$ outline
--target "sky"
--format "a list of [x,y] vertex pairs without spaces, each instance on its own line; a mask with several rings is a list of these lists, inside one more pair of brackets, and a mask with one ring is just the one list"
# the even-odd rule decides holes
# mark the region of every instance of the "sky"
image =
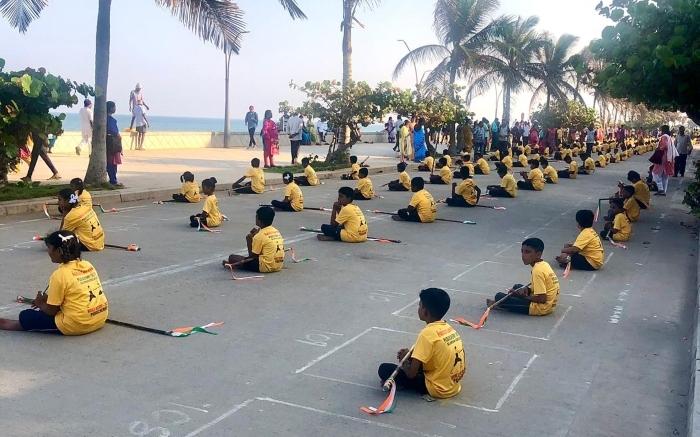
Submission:
[[[117,102],[117,113],[126,113],[129,93],[137,82],[141,84],[152,115],[222,118],[224,110],[224,55],[210,44],[201,41],[166,10],[147,0],[113,0],[112,5],[110,71],[108,98]],[[289,88],[290,81],[301,82],[342,78],[342,36],[339,25],[342,17],[341,0],[297,0],[309,19],[293,22],[276,0],[238,0],[249,32],[245,37],[240,55],[232,57],[230,95],[232,118],[242,118],[251,104],[260,112],[271,108],[276,115],[279,101],[286,100],[299,105],[304,96]],[[93,83],[97,0],[49,0],[49,5],[22,35],[0,16],[0,56],[6,60],[6,70],[43,66],[50,72],[80,82]],[[434,0],[384,0],[372,10],[361,10],[357,15],[365,28],[353,28],[353,77],[373,84],[390,80],[397,86],[408,88],[414,86],[415,76],[411,67],[394,82],[392,76],[395,65],[406,52],[406,47],[397,39],[405,39],[412,48],[437,42],[432,25]],[[540,18],[539,30],[549,32],[554,36],[569,33],[579,37],[578,49],[597,37],[608,23],[594,9],[599,0],[502,0],[497,14],[536,16]],[[493,117],[496,106],[496,94],[492,92],[473,100],[470,109],[480,116]],[[514,97],[513,119],[524,112],[527,119],[531,90]],[[418,76],[432,67],[427,64],[418,66]]]

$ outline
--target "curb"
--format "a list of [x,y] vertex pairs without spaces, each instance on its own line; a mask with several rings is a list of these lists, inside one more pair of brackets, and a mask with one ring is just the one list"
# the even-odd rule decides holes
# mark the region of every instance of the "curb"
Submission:
[[[692,324],[694,327],[690,341],[691,347],[690,355],[691,359],[690,368],[689,391],[688,396],[689,400],[687,408],[687,435],[690,437],[700,437],[700,385],[697,384],[697,376],[700,371],[700,323],[700,237],[698,240],[698,250],[695,255],[697,259],[698,263],[696,271],[696,300],[694,304],[695,308]],[[689,162],[688,169],[695,170],[694,158],[698,158],[698,153],[696,151],[689,156]]]
[[[97,204],[115,204],[147,200],[159,200],[170,199],[173,193],[179,192],[180,186],[175,187],[156,189],[126,189],[102,192],[98,191],[92,193],[93,202]],[[45,197],[32,199],[0,202],[0,216],[6,216],[42,212],[44,203],[56,201],[54,197]],[[335,179],[348,172],[346,168],[332,171],[321,171],[317,173],[319,180]],[[387,173],[396,171],[395,165],[382,167],[368,168],[370,175]],[[270,178],[266,177],[266,187],[275,187],[284,185],[280,173]],[[216,192],[226,192],[234,180],[218,183]],[[410,164],[409,168],[416,169],[415,164]]]

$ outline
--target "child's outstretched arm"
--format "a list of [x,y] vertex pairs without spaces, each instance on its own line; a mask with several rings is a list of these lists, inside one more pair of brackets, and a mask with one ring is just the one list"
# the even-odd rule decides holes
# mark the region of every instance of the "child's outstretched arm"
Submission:
[[233,187],[234,186],[238,185],[246,179],[246,176],[243,176],[233,183]]

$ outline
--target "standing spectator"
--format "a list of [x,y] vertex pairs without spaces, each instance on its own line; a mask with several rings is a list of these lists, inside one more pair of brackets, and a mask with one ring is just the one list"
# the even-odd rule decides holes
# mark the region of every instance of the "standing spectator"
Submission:
[[122,164],[121,155],[122,157],[122,143],[116,118],[113,116],[116,111],[116,106],[113,101],[109,101],[106,103],[107,115],[106,134],[106,168],[109,178],[109,183],[113,186],[120,188],[124,186],[118,182],[117,175],[118,165]]
[[658,192],[654,195],[661,196],[665,196],[668,188],[668,184],[669,176],[673,173],[674,167],[674,158],[678,155],[673,143],[670,134],[670,129],[668,125],[661,126],[661,136],[656,150],[650,161],[654,159],[654,155],[658,155],[659,160],[653,163],[652,170],[653,178],[658,187]]
[[619,129],[616,131],[615,138],[618,145],[622,145],[625,141],[626,137],[626,133],[624,125],[620,125]]
[[289,134],[291,145],[291,154],[292,160],[291,164],[294,165],[296,164],[298,154],[302,139],[302,135],[303,123],[301,119],[295,111],[287,122],[287,126]]
[[427,154],[426,139],[426,134],[424,126],[425,121],[421,117],[417,122],[414,127],[413,146],[413,155],[411,158],[416,162],[420,162],[425,158]]
[[492,148],[497,148],[499,139],[498,138],[501,126],[501,124],[498,118],[496,117],[492,123],[491,126],[491,137],[493,142],[492,144]]
[[90,152],[93,126],[93,113],[91,100],[85,98],[83,107],[79,111],[79,116],[81,124],[81,132],[82,136],[80,144],[75,147],[76,155],[80,155],[82,149],[81,146],[86,145],[88,148],[88,152]]
[[586,147],[586,153],[590,156],[592,153],[592,148],[594,145],[596,141],[596,131],[593,125],[591,125],[584,130]]
[[132,117],[129,130],[132,130],[134,125],[135,117],[134,112],[135,108],[139,105],[143,105],[148,110],[150,110],[149,106],[145,102],[144,97],[140,83],[135,84],[135,89],[130,92],[129,105],[129,110],[131,114],[132,112]]
[[272,110],[265,110],[261,134],[263,142],[264,162],[264,168],[275,167],[273,160],[273,156],[279,153],[279,139],[277,125],[272,119]]
[[249,134],[250,140],[249,138],[249,143],[248,148],[253,148],[257,145],[254,137],[255,135],[255,131],[257,127],[258,123],[258,114],[254,110],[254,106],[250,105],[248,111],[245,116],[245,123],[247,127]]
[[322,118],[318,118],[320,119],[316,122],[316,129],[318,133],[319,137],[321,143],[326,143],[325,135],[328,128],[327,122],[325,122]]
[[135,123],[136,127],[137,134],[137,138],[136,150],[144,150],[143,143],[145,138],[145,134],[149,125],[145,112],[143,108],[144,105],[137,104],[133,109],[133,114],[132,123]]
[[474,144],[474,136],[473,131],[471,125],[471,120],[467,118],[463,125],[463,132],[465,145],[464,146],[463,152],[469,153],[473,150]]
[[396,142],[394,149],[394,151],[399,152],[400,148],[400,130],[403,125],[404,125],[404,120],[403,122],[402,117],[399,113],[395,122]]
[[474,150],[475,154],[484,154],[486,137],[485,132],[484,124],[483,120],[475,124],[473,135],[474,146]]
[[31,158],[27,174],[25,177],[21,178],[21,180],[28,183],[32,181],[32,175],[39,157],[40,157],[54,174],[48,180],[59,180],[61,177],[47,154],[46,138],[38,134],[32,132],[26,142],[32,141],[33,145],[31,152]]
[[687,157],[693,151],[692,142],[690,136],[685,134],[685,126],[679,126],[679,132],[676,138],[676,148],[678,155],[674,164],[674,177],[677,177],[680,173],[680,177],[684,177],[686,166]]
[[388,142],[391,143],[395,143],[396,141],[396,129],[394,124],[393,117],[390,116],[386,124],[385,125],[385,129],[387,133],[388,137]]

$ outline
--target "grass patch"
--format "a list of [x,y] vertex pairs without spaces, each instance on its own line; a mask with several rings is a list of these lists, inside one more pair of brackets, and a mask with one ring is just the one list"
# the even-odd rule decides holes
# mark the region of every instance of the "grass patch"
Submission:
[[[349,169],[349,164],[345,163],[334,163],[316,162],[311,165],[315,171],[331,171],[341,169]],[[263,171],[270,173],[276,173],[280,174],[288,171],[294,174],[299,173],[303,173],[303,169],[301,165],[294,165],[292,166],[281,166],[265,169]]]
[[[70,188],[69,184],[49,184],[43,185],[39,182],[25,183],[21,181],[16,183],[10,183],[0,187],[0,201],[8,201],[30,199],[45,197],[56,197],[59,191],[66,188]],[[107,184],[96,186],[89,186],[86,188],[90,191],[110,190],[114,188]]]

